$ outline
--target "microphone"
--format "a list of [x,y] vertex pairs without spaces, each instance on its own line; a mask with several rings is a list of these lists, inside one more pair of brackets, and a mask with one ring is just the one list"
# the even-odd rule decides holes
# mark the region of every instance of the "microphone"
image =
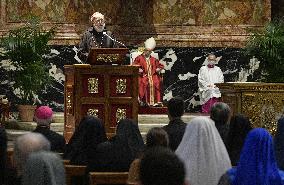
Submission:
[[109,35],[108,35],[106,31],[103,31],[103,35],[107,36],[109,38],[113,41],[125,47],[126,48],[128,48],[124,45],[126,44],[124,44],[119,41],[118,41],[114,38],[113,38]]

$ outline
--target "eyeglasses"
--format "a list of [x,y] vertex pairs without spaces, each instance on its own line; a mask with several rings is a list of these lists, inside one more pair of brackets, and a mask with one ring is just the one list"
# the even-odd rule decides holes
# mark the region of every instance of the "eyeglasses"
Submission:
[[94,19],[93,22],[94,23],[101,24],[105,23],[105,20],[103,19],[96,19],[98,20]]

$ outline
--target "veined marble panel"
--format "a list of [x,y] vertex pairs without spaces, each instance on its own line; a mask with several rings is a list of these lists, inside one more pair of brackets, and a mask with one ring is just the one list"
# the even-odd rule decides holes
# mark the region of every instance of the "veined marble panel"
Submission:
[[[238,48],[193,48],[189,47],[177,48],[158,47],[155,50],[158,54],[161,61],[165,66],[165,71],[163,85],[163,98],[165,102],[174,96],[179,96],[183,97],[186,103],[186,112],[196,112],[200,109],[197,82],[197,77],[199,69],[203,64],[205,58],[209,53],[214,52],[218,57],[222,57],[219,62],[218,66],[222,69],[225,78],[225,82],[236,82],[257,81],[260,77],[258,68],[259,62],[256,58],[250,59],[246,58]],[[35,96],[39,104],[46,104],[52,107],[56,111],[63,111],[64,94],[64,85],[65,77],[63,74],[63,66],[69,64],[82,63],[77,55],[77,50],[76,46],[53,46],[49,54],[45,56],[49,63],[50,67],[49,74],[54,79],[55,83],[45,91]],[[0,94],[5,94],[14,105],[19,101],[19,92],[12,87],[13,81],[9,80],[9,73],[14,71],[15,67],[10,65],[9,61],[3,59],[0,63]]]
[[257,0],[253,1],[249,0],[240,1],[232,0],[170,0],[121,0],[6,0],[7,12],[7,16],[8,22],[15,22],[22,21],[26,15],[32,13],[41,17],[42,17],[43,21],[51,22],[74,23],[88,23],[89,17],[94,11],[100,11],[106,15],[109,23],[114,24],[133,25],[156,24],[198,25],[211,24],[237,25],[244,24],[264,25],[263,24],[270,20],[270,0]]
[[263,27],[270,19],[271,9],[270,0],[245,0],[241,1],[233,0],[141,0],[69,0],[1,0],[1,26],[0,35],[6,34],[7,30],[14,28],[25,21],[28,14],[33,14],[39,16],[42,20],[45,27],[57,26],[57,32],[56,36],[51,44],[60,45],[74,45],[78,43],[81,33],[90,25],[89,18],[94,11],[99,11],[105,14],[107,22],[108,29],[114,32],[117,38],[123,41],[129,46],[136,46],[143,43],[146,38],[153,36],[158,39],[158,46],[163,47],[243,47],[246,39],[250,34],[247,28]]

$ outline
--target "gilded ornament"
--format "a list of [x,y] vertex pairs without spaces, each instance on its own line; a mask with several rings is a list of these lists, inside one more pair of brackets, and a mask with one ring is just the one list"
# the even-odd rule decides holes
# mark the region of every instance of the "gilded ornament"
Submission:
[[99,110],[97,109],[88,109],[87,114],[88,115],[98,117],[98,114]]
[[91,95],[92,94],[98,93],[98,78],[89,78],[88,81],[88,91]]
[[119,54],[98,54],[97,57],[97,61],[100,62],[107,63],[111,63],[115,62],[114,63],[118,61],[119,59]]
[[116,82],[116,93],[121,94],[125,94],[126,92],[127,87],[126,80],[127,79],[117,79]]
[[117,123],[121,120],[126,118],[126,109],[124,109],[118,108],[116,112],[116,121]]

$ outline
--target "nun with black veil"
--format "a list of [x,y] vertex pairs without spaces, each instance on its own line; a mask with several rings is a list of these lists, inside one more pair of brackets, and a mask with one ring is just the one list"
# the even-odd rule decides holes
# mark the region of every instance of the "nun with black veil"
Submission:
[[248,133],[252,128],[251,124],[248,118],[245,116],[241,114],[236,114],[231,118],[229,130],[226,143],[225,142],[227,149],[232,165],[232,166],[236,166],[239,159],[242,148],[246,137]]
[[93,116],[88,115],[83,118],[80,123],[78,127],[75,131],[68,144],[63,158],[65,159],[69,159],[70,160],[70,164],[77,165],[87,165],[89,156],[90,153],[94,153],[98,144],[99,144],[106,141],[107,139],[104,126],[101,120],[100,119]]
[[143,151],[144,147],[144,143],[137,124],[133,120],[129,119],[123,119],[118,122],[116,131],[116,135],[108,141],[105,142],[98,145],[97,148],[96,153],[90,154],[91,158],[90,157],[90,162],[87,166],[87,172],[94,171],[107,171],[105,172],[114,171],[118,171],[116,172],[123,171],[128,172],[131,162]]
[[278,120],[277,129],[274,139],[275,147],[275,152],[277,163],[278,166],[280,170],[284,170],[284,116]]

